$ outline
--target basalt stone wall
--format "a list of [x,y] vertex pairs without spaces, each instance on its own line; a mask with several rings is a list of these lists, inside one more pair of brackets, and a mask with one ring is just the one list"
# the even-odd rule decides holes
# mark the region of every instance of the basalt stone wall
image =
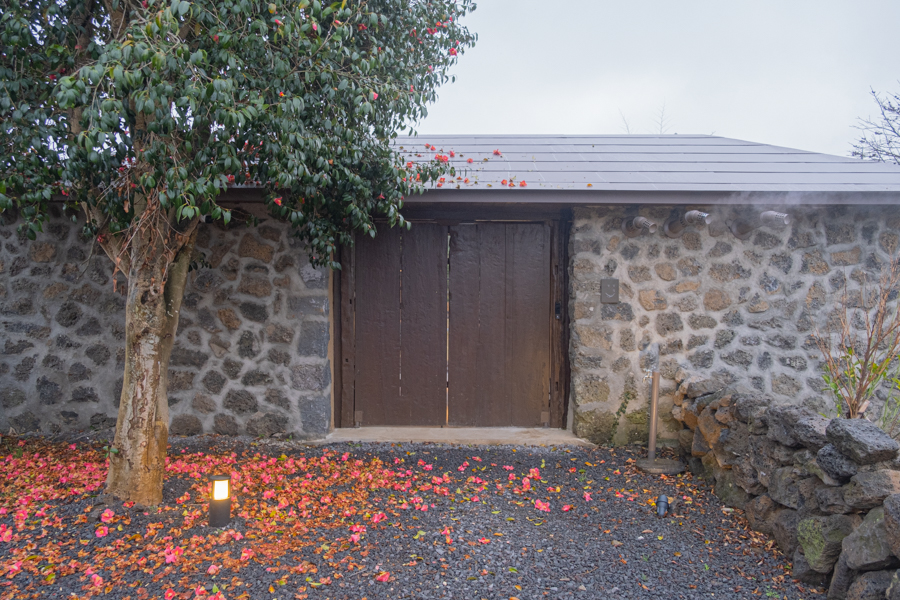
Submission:
[[[331,426],[331,376],[329,360],[329,272],[311,267],[304,249],[283,223],[263,220],[259,227],[200,225],[195,258],[206,265],[190,273],[169,370],[170,433],[181,436],[209,432],[231,435],[291,435],[302,438],[322,438]],[[82,225],[56,213],[45,233],[32,243],[17,235],[15,223],[0,226],[0,429],[52,432],[114,426],[122,384],[125,336],[124,294],[128,282],[119,274],[114,286],[111,260],[81,235]]]
[[752,529],[771,536],[792,564],[792,578],[826,588],[828,600],[900,600],[900,481],[900,445],[875,424],[864,419],[827,419],[803,407],[773,404],[773,398],[758,391],[735,387],[698,395],[690,382],[682,400],[680,447],[692,471],[706,477],[723,503],[742,510]]
[[[690,381],[696,392],[711,392],[731,384],[741,384],[770,396],[775,403],[801,404],[817,412],[828,411],[830,399],[822,393],[821,358],[812,333],[826,330],[845,294],[852,305],[861,304],[860,286],[867,280],[877,282],[883,265],[898,254],[900,207],[833,206],[623,207],[576,208],[570,237],[572,413],[574,433],[595,442],[620,444],[647,440],[649,383],[642,380],[654,344],[658,344],[661,370],[660,437],[674,439],[682,428],[676,392]],[[790,213],[794,220],[788,228],[758,228],[746,242],[734,237],[726,225],[740,216],[754,216],[769,208]],[[709,226],[689,227],[678,240],[664,236],[662,224],[670,217],[693,208],[711,213],[714,219]],[[625,238],[621,226],[623,219],[639,214],[660,224],[658,233]],[[600,280],[613,277],[620,281],[620,303],[601,304]]]

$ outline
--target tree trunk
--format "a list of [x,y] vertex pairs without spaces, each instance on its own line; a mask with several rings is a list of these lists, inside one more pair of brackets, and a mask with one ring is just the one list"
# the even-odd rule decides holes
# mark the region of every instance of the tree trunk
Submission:
[[149,228],[135,235],[145,239],[133,240],[126,305],[126,336],[124,380],[113,447],[107,481],[107,492],[119,498],[150,506],[161,504],[169,421],[167,393],[168,365],[178,325],[180,309],[196,235],[196,223],[190,229],[183,244],[173,254],[168,239],[162,240]]

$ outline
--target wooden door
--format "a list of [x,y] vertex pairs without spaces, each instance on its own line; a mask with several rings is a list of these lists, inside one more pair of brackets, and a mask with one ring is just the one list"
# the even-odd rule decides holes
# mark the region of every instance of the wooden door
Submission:
[[375,238],[361,236],[356,245],[355,344],[355,412],[362,412],[361,422],[368,425],[444,425],[446,421],[446,317],[447,289],[446,262],[446,227],[430,224],[419,224],[408,231],[383,227]]
[[550,276],[549,227],[542,223],[509,224],[493,223],[455,225],[450,232],[449,379],[448,424],[460,426],[541,426],[543,413],[549,409],[550,363]]
[[566,292],[554,272],[559,271],[559,231],[548,222],[512,223],[482,222],[449,225],[416,222],[408,232],[382,227],[374,239],[364,236],[343,257],[339,349],[342,377],[339,387],[341,425],[502,426],[564,426],[564,404],[563,399],[565,369],[557,368],[566,351],[552,346],[565,344],[556,296]]

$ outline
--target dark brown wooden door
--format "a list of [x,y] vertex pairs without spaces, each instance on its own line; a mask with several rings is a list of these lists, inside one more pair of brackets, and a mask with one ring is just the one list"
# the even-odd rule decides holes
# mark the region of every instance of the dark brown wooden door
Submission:
[[444,425],[446,421],[446,370],[447,238],[446,227],[423,223],[405,231],[383,227],[375,238],[361,237],[356,245],[356,363],[355,386],[356,411],[363,411],[362,424],[371,425]]
[[540,426],[541,414],[548,406],[550,367],[550,272],[549,227],[544,224],[513,224],[482,223],[454,226],[450,232],[449,385],[448,424],[462,426]]
[[546,423],[550,408],[552,296],[551,267],[551,226],[543,223],[476,223],[451,226],[416,222],[409,231],[381,227],[376,238],[361,237],[345,260],[341,283],[351,288],[340,293],[350,295],[342,304],[342,426],[358,422],[365,426],[439,425],[462,426],[539,426]]

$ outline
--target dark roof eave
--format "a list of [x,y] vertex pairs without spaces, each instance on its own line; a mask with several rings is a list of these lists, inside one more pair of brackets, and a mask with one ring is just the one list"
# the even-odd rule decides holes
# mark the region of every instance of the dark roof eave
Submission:
[[590,190],[461,190],[449,189],[445,190],[427,190],[423,194],[406,197],[407,204],[424,203],[515,204],[539,203],[544,204],[593,205],[627,204],[730,205],[765,204],[772,205],[900,205],[900,192],[894,191],[741,191],[674,191],[668,190],[638,191]]

